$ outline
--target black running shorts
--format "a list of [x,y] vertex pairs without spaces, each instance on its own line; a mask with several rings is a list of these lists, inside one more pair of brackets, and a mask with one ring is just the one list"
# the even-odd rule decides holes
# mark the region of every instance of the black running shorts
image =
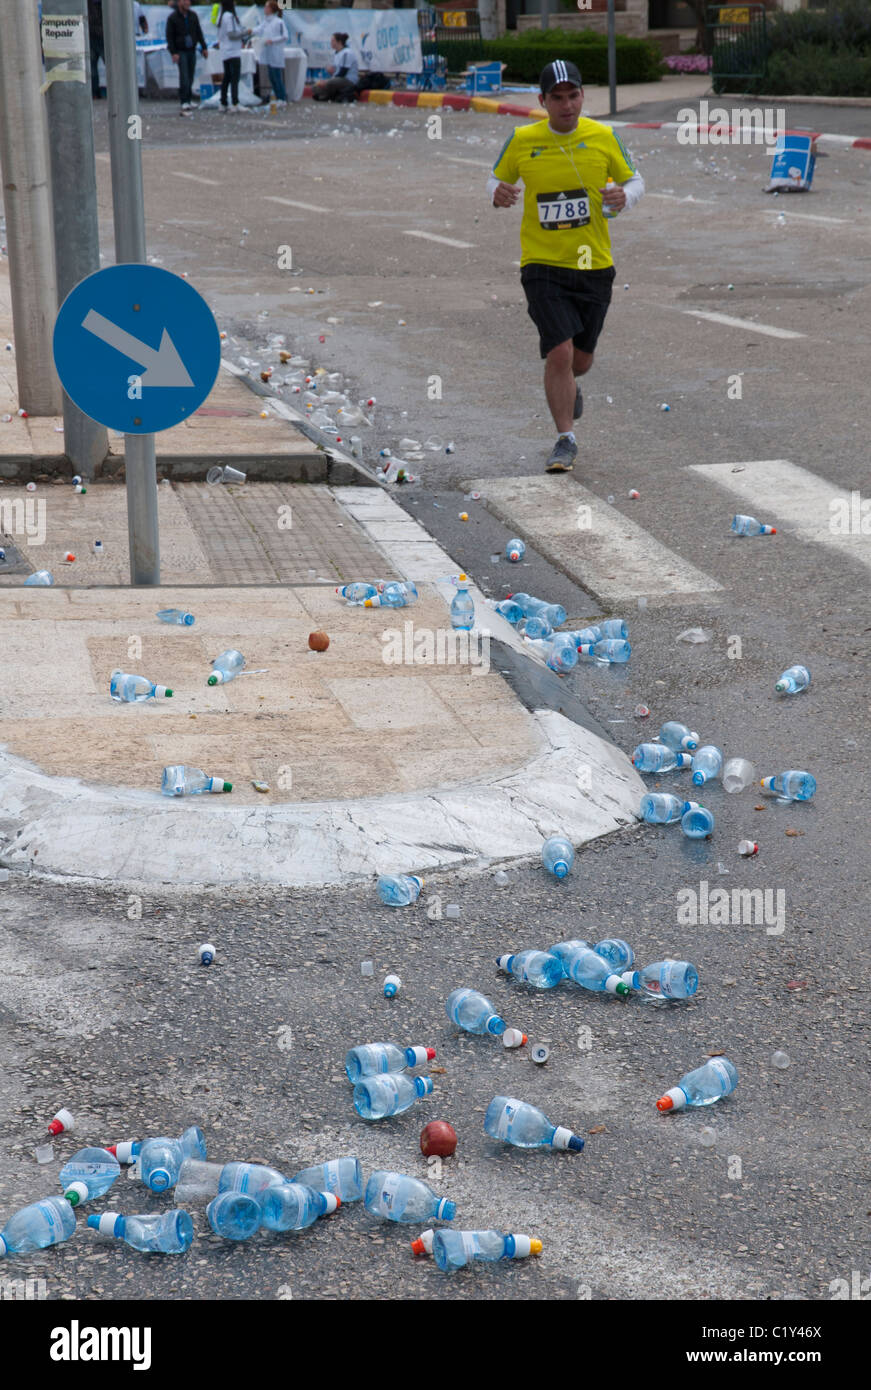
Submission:
[[553,348],[570,339],[579,350],[592,354],[602,330],[612,295],[612,285],[616,272],[613,266],[602,269],[585,271],[543,264],[531,263],[521,268],[521,282],[528,302],[528,312],[539,332],[541,357],[545,358]]

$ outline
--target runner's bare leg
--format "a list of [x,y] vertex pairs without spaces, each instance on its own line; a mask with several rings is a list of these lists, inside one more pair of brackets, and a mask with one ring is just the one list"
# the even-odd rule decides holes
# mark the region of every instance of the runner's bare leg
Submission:
[[548,352],[545,360],[544,383],[546,398],[557,429],[560,434],[571,432],[573,427],[573,413],[576,389],[573,371],[573,354],[577,351],[573,346],[572,339],[567,339]]

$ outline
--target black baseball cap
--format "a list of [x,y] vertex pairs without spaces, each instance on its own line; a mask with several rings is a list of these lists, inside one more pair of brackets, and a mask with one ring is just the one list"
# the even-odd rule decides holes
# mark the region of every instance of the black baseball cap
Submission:
[[582,78],[579,70],[575,64],[569,61],[561,60],[554,60],[543,69],[540,79],[540,89],[543,95],[547,95],[555,85],[568,82],[582,89]]

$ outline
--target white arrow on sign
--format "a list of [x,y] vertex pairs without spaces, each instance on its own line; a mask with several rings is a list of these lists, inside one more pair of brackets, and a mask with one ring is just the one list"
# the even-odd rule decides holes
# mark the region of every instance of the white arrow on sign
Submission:
[[190,387],[194,385],[166,329],[163,330],[160,347],[156,350],[136,338],[92,309],[88,312],[81,326],[132,360],[143,365],[145,369],[141,376],[141,386],[164,387]]

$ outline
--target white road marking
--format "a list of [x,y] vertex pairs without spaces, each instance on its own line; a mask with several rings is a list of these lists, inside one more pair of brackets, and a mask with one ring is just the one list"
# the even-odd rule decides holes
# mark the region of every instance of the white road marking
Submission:
[[201,184],[215,186],[221,186],[220,181],[179,170],[170,170],[169,172],[174,176],[184,178]]
[[646,193],[647,197],[682,203],[691,203],[695,205],[703,204],[708,205],[716,205],[717,200],[713,200],[697,198],[693,195],[688,195],[684,196],[659,193]]
[[402,234],[427,240],[461,249],[473,249],[475,244],[419,230],[403,230]]
[[492,169],[493,165],[489,162],[482,161],[475,159],[454,156],[442,155],[441,157],[447,161],[469,165],[482,168]]
[[[835,224],[842,225],[846,223],[848,219],[811,214],[794,212],[790,210],[788,213],[784,212],[787,222],[794,220],[800,220],[826,224]],[[776,210],[778,214],[784,211],[782,206]],[[766,214],[775,210],[768,208]]]
[[477,480],[469,483],[468,488],[481,491],[489,508],[540,553],[602,600],[621,604],[642,595],[650,597],[711,593],[724,586],[663,545],[640,526],[571,479],[537,475],[532,477]]
[[271,201],[283,205],[309,211],[321,213],[331,213],[331,209],[318,205],[314,205],[304,202],[289,199],[273,195],[264,195],[262,200]]
[[794,339],[805,338],[805,334],[759,323],[711,311],[701,311],[687,308],[684,312],[695,317],[724,325],[783,339]]
[[[734,463],[690,465],[690,469],[706,480],[715,483],[741,500],[739,510],[805,541],[820,544],[871,568],[871,534],[861,534],[861,500],[857,492],[851,493],[808,470],[782,459],[746,462],[741,473],[733,473]],[[871,505],[866,503],[865,514],[871,512]],[[753,545],[753,538],[746,538],[746,545]],[[851,525],[853,534],[843,534]],[[871,525],[866,514],[865,527]]]

